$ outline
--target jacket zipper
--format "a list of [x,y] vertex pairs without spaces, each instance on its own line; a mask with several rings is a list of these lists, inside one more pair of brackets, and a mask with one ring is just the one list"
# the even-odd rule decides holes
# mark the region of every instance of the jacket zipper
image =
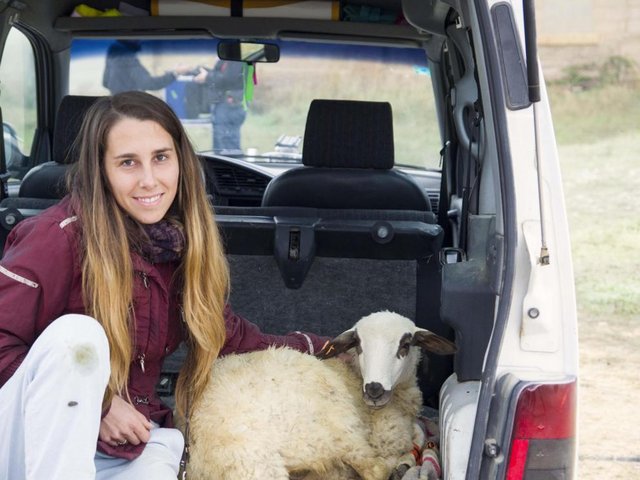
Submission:
[[138,359],[142,372],[145,373],[145,353],[141,353],[143,354],[138,355]]
[[[144,375],[145,371],[145,364],[146,350],[148,347],[150,332],[150,324],[147,330],[147,346],[143,352],[139,354],[137,358],[142,372]],[[145,289],[148,291],[149,309],[151,309],[151,302],[149,286],[149,282],[148,275],[144,272],[140,272]],[[151,315],[149,315],[149,321],[151,321]]]

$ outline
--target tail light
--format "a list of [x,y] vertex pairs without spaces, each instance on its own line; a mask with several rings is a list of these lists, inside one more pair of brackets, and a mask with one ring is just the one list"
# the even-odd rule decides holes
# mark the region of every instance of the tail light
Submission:
[[575,463],[577,390],[576,381],[559,384],[539,384],[526,386],[520,394],[517,402],[506,476],[507,480],[567,479],[573,478]]

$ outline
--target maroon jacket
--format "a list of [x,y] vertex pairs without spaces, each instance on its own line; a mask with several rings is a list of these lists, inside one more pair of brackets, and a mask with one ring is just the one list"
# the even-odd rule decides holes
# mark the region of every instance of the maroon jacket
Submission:
[[[0,264],[0,388],[10,378],[22,362],[34,341],[52,321],[64,314],[86,312],[82,299],[79,242],[80,226],[67,198],[37,216],[24,220],[10,232]],[[170,283],[178,263],[151,264],[132,252],[135,273],[133,297],[135,325],[134,352],[129,377],[128,390],[135,407],[148,418],[163,426],[172,427],[171,410],[161,403],[155,392],[164,358],[178,347],[183,338],[178,289]],[[310,334],[291,333],[285,336],[274,336],[261,333],[257,326],[237,315],[227,306],[225,313],[227,336],[221,355],[264,349],[271,345],[286,345],[301,351],[320,350],[324,339]],[[132,459],[140,454],[145,445],[115,447],[99,441],[99,449],[109,455]]]

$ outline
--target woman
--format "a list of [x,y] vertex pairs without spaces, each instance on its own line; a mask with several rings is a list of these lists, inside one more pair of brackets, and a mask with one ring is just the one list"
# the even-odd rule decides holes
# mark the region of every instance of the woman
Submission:
[[22,222],[11,232],[0,267],[0,420],[0,478],[161,479],[176,477],[184,442],[180,432],[173,428],[171,412],[154,394],[163,359],[184,340],[189,352],[176,385],[177,411],[188,416],[189,406],[197,403],[209,379],[210,366],[218,355],[266,348],[270,345],[287,345],[302,351],[319,351],[323,338],[297,333],[284,336],[262,335],[256,326],[234,314],[226,304],[229,286],[229,274],[213,214],[205,193],[198,160],[177,117],[163,101],[143,92],[127,92],[97,100],[86,115],[76,145],[79,159],[70,180],[70,195],[38,216]]

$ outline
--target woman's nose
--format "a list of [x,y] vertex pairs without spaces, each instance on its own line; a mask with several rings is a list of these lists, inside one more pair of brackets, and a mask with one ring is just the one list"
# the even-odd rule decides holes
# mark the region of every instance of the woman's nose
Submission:
[[156,186],[157,182],[155,172],[151,165],[143,165],[141,171],[139,181],[140,186],[144,188],[151,188]]

